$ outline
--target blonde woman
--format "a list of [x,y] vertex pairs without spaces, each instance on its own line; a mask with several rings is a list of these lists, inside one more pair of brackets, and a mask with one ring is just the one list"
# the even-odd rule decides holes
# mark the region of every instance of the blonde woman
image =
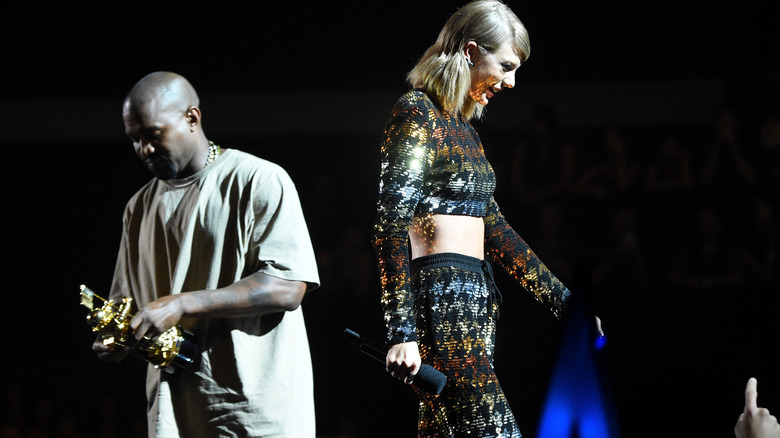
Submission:
[[449,381],[439,396],[419,392],[418,436],[518,437],[522,436],[492,368],[495,330],[501,296],[496,287],[488,258],[499,265],[560,318],[570,291],[549,271],[507,222],[494,201],[495,175],[486,158],[480,140],[468,120],[481,117],[483,109],[496,94],[515,85],[515,72],[530,54],[528,35],[519,18],[504,4],[495,0],[476,0],[465,5],[449,18],[437,39],[407,76],[413,89],[398,99],[388,121],[382,146],[380,183],[373,242],[377,253],[387,334],[387,370],[396,378],[410,384],[422,363],[430,364],[446,374]]

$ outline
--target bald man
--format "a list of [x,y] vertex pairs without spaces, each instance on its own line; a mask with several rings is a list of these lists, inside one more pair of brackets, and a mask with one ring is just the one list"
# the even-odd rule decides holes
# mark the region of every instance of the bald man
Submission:
[[[172,72],[155,72],[144,77],[130,90],[123,104],[123,124],[136,152],[154,177],[128,201],[123,218],[123,233],[109,298],[132,297],[139,309],[130,323],[137,340],[153,338],[177,324],[196,336],[200,352],[192,368],[182,373],[167,373],[150,366],[147,371],[149,437],[215,437],[234,436],[315,437],[311,358],[300,304],[305,294],[320,285],[313,250],[295,186],[285,171],[277,165],[235,149],[225,149],[208,140],[204,132],[197,93],[186,79]],[[92,347],[100,358],[109,361],[123,360],[128,350],[104,345],[98,337]]]

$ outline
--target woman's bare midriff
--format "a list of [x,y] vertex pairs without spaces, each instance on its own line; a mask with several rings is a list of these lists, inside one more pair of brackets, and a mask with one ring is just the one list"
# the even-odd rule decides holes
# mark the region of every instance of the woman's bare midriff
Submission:
[[454,215],[433,214],[414,217],[410,228],[411,258],[414,259],[422,256],[440,253],[457,253],[481,259],[484,257],[484,223],[481,217]]

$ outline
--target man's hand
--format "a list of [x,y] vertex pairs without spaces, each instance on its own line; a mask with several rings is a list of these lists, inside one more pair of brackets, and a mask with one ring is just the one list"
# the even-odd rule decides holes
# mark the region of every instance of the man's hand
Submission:
[[736,438],[776,438],[780,437],[780,425],[775,417],[771,415],[768,409],[758,407],[757,402],[757,380],[754,378],[750,378],[747,383],[745,394],[745,404],[744,411],[739,417],[734,430]]
[[114,344],[110,345],[105,345],[101,335],[98,335],[92,345],[92,349],[96,354],[99,359],[109,362],[119,362],[125,358],[129,352],[128,348]]
[[156,337],[174,326],[181,320],[183,313],[183,309],[180,301],[186,297],[185,294],[176,294],[162,297],[148,304],[134,316],[130,323],[130,327],[133,329],[136,340],[147,342],[151,339]]
[[129,324],[137,341],[148,343],[164,332],[178,324],[183,317],[203,318],[226,317],[243,317],[291,311],[298,308],[305,294],[307,286],[304,282],[282,279],[258,272],[246,277],[228,286],[213,290],[200,290],[167,295],[149,303],[134,316]]

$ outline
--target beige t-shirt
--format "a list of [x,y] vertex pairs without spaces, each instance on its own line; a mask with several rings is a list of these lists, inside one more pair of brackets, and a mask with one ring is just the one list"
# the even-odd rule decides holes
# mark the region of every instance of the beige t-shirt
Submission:
[[[287,174],[280,166],[237,150],[228,149],[214,162],[190,177],[167,181],[153,179],[137,192],[127,204],[123,222],[123,234],[110,297],[132,296],[139,309],[162,296],[197,290],[224,287],[254,272],[262,272],[279,278],[306,282],[308,291],[320,286],[315,257],[295,186]],[[253,317],[182,320],[181,325],[196,336],[201,346],[196,369],[172,375],[150,367],[147,376],[150,434],[159,438],[247,436],[282,437],[314,437],[315,432],[311,360],[302,312],[299,307],[296,311]]]

